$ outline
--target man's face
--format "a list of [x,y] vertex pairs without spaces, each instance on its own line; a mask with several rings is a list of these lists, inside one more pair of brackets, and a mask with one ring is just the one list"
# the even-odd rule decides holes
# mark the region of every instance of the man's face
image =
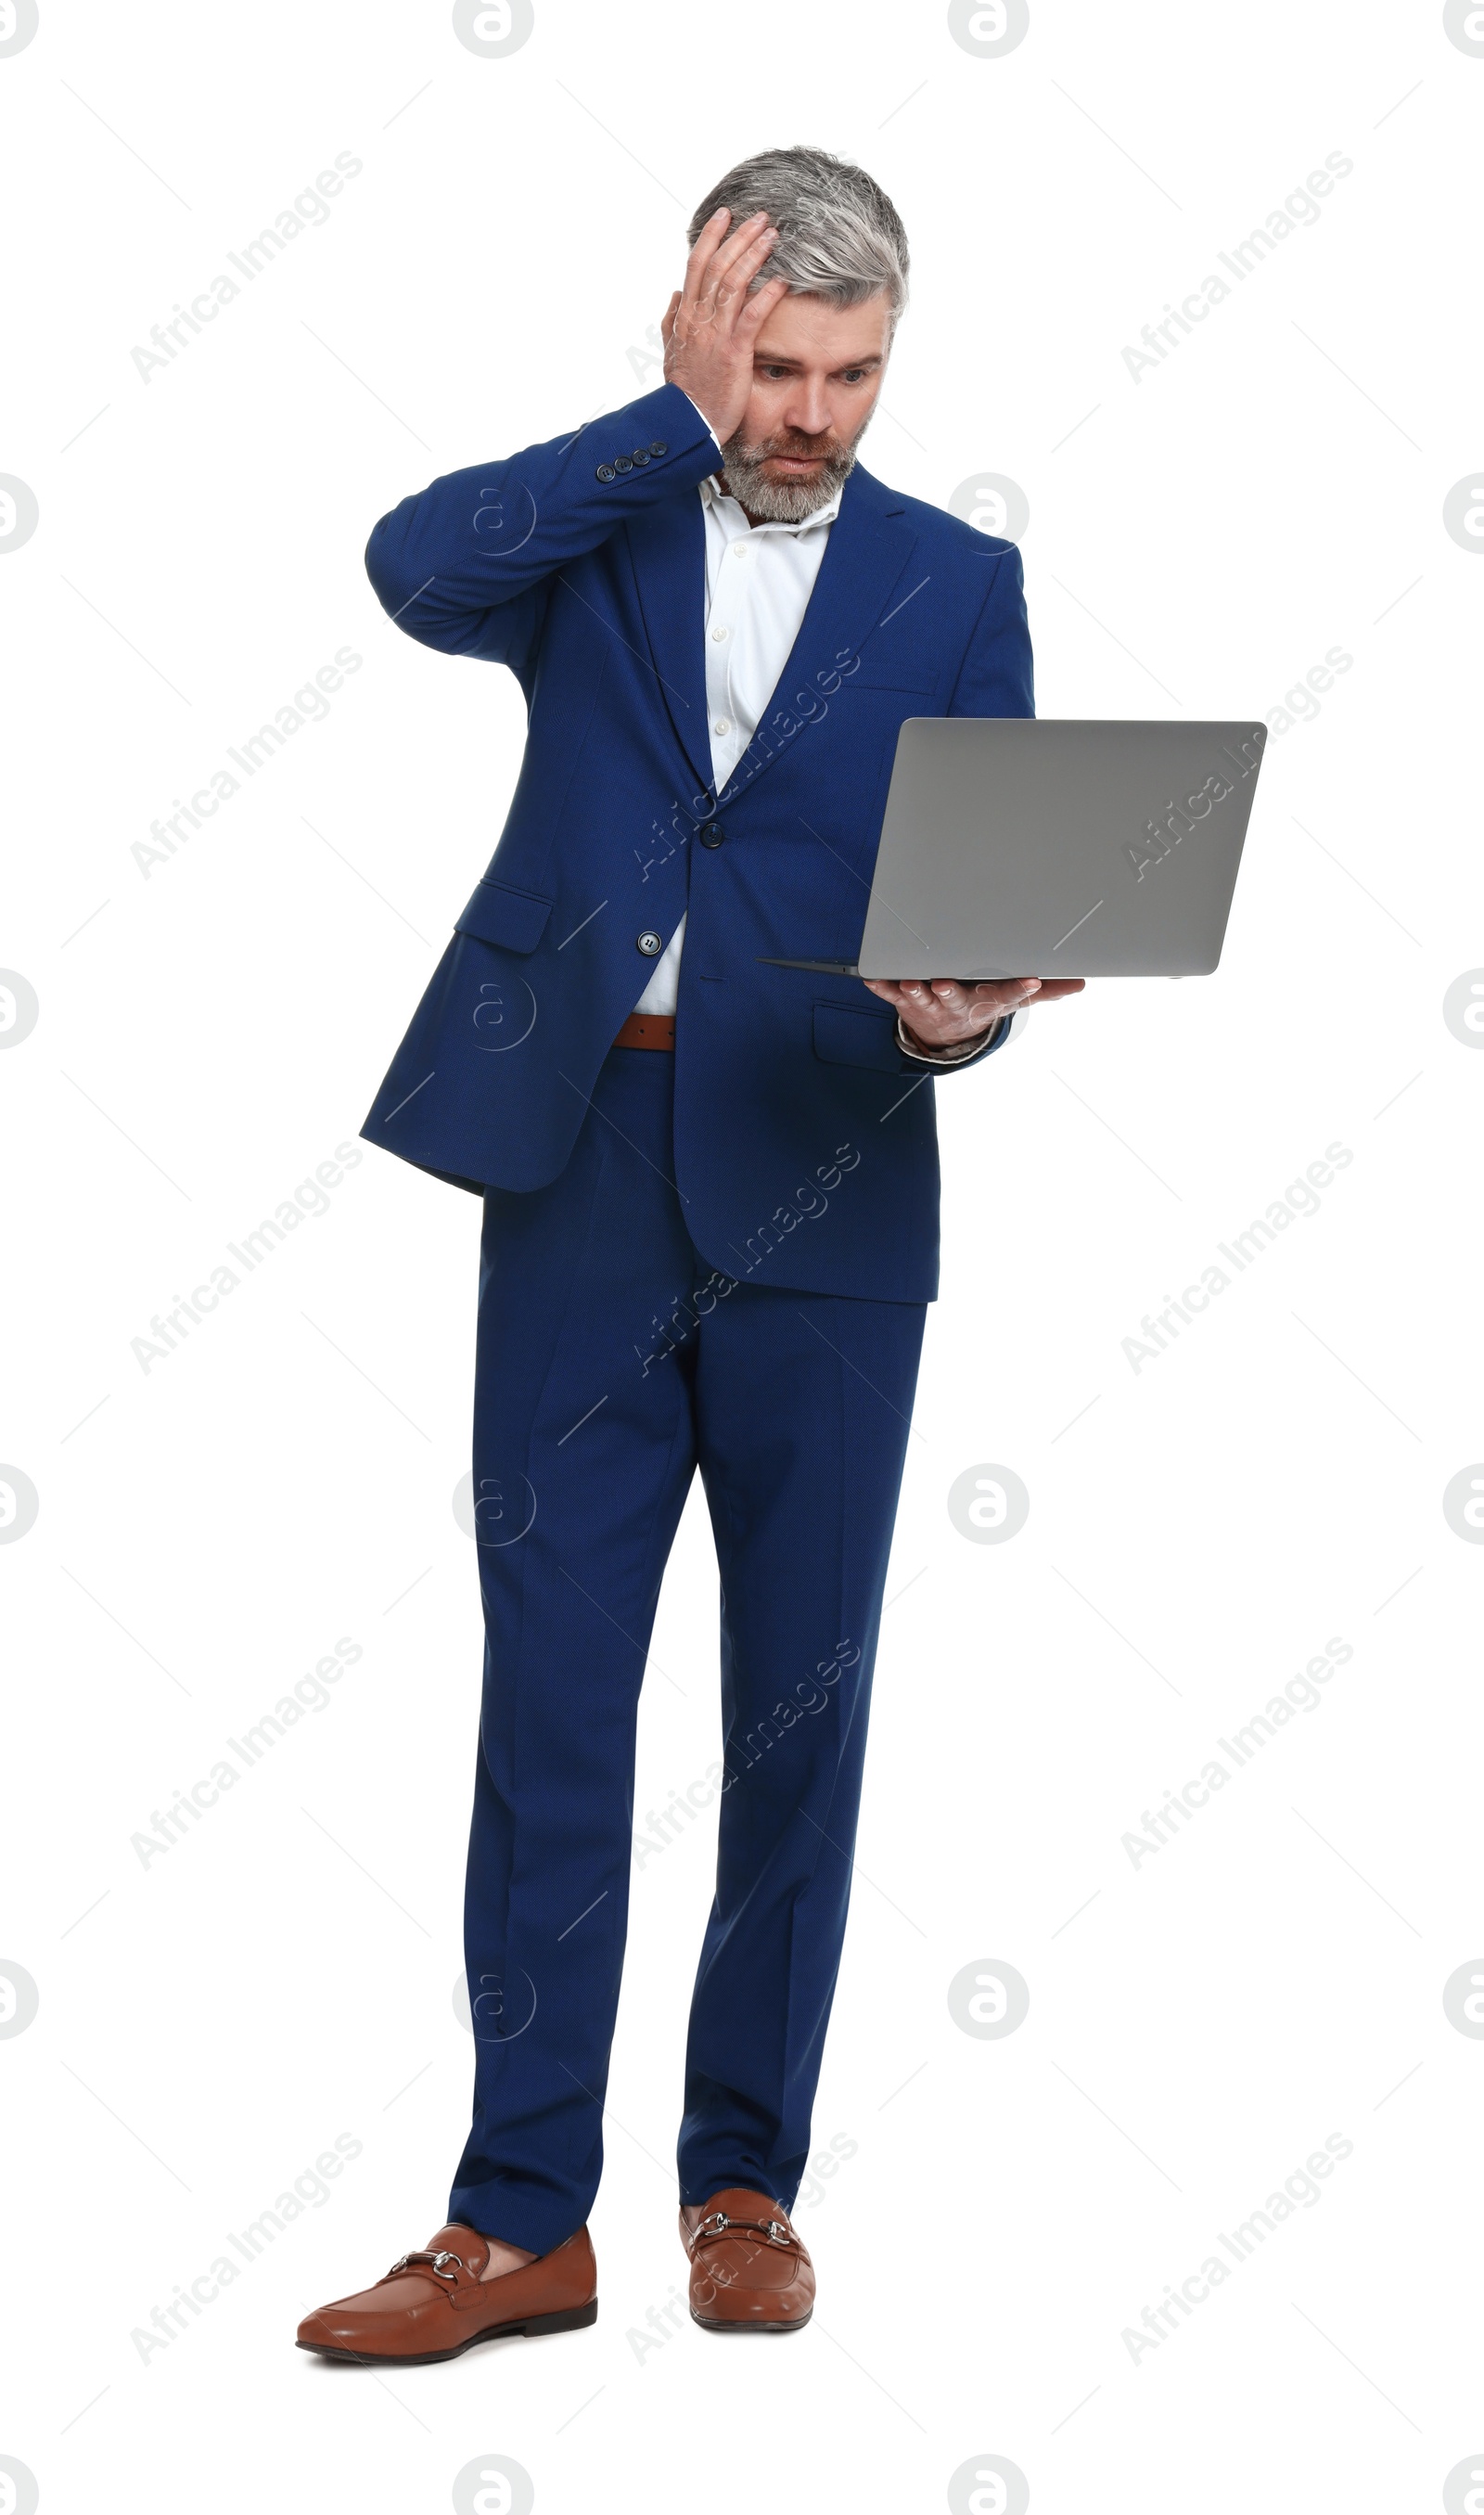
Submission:
[[723,448],[725,484],[753,515],[775,521],[800,521],[831,500],[853,464],[855,447],[876,406],[886,360],[890,317],[887,296],[883,293],[845,310],[810,295],[787,295],[766,318],[756,345],[752,392],[742,425]]

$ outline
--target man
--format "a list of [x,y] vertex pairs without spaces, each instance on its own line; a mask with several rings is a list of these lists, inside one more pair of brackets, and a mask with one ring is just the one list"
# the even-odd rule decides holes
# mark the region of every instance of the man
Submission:
[[798,2329],[812,2309],[813,2268],[792,2223],[845,1926],[877,1630],[926,1312],[936,1292],[938,1177],[930,1076],[994,1054],[1019,1007],[1081,982],[874,985],[767,966],[766,955],[848,962],[857,952],[898,727],[908,715],[1031,715],[1031,663],[1017,551],[881,485],[855,463],[907,292],[907,240],[889,200],[863,172],[814,149],[782,149],[737,166],[695,214],[684,281],[664,318],[665,385],[560,439],[439,479],[378,523],[366,556],[373,586],[400,627],[442,651],[507,664],[529,705],[525,758],[506,826],[364,1125],[367,1138],[483,1196],[474,1434],[475,1521],[487,1644],[465,1917],[476,2062],[474,2123],[441,2230],[372,2288],[308,2317],[300,2345],[379,2365],[443,2358],[496,2333],[572,2329],[596,2318],[596,2273],[586,2223],[600,2172],[602,2107],[625,1937],[638,1694],[663,1569],[694,1469],[703,1475],[721,1573],[722,1763],[718,1878],[691,2007],[679,2171],[693,2317],[709,2329]]

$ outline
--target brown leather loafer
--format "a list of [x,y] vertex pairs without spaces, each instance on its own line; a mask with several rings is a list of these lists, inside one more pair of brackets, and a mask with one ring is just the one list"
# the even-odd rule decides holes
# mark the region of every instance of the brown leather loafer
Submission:
[[816,2286],[810,2257],[780,2205],[755,2190],[730,2186],[713,2196],[693,2231],[680,2216],[680,2233],[691,2262],[689,2292],[691,2318],[709,2330],[797,2330],[810,2319]]
[[452,2223],[439,2231],[427,2249],[402,2256],[377,2285],[315,2310],[300,2324],[296,2345],[328,2358],[364,2365],[419,2365],[448,2360],[482,2341],[508,2335],[530,2336],[584,2328],[597,2321],[596,2261],[586,2227],[547,2254],[483,2284],[478,2276],[489,2257],[489,2244],[472,2230]]

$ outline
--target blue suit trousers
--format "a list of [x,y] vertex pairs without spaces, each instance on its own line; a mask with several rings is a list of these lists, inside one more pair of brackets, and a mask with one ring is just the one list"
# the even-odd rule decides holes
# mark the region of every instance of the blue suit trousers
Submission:
[[[543,1189],[484,1193],[474,1420],[474,1521],[487,1643],[466,1908],[466,1955],[475,2045],[474,2123],[450,2194],[449,2218],[542,2253],[586,2222],[601,2171],[603,2103],[627,1926],[638,1702],[661,1579],[694,1469],[702,1474],[721,1575],[719,1871],[691,2003],[678,2168],[681,2202],[744,2184],[792,2206],[810,2147],[810,2117],[845,1926],[875,1648],[926,1315],[924,1304],[820,1295],[723,1276],[692,1246],[673,1157],[674,1053],[615,1048],[605,1059],[566,1168]],[[850,1228],[844,1211],[799,1228]]]

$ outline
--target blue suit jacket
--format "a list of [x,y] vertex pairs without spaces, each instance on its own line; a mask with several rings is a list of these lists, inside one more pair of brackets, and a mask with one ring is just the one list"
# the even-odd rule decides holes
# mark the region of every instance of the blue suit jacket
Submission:
[[897,734],[909,715],[1031,716],[1032,669],[1018,551],[853,470],[795,647],[763,720],[721,796],[713,794],[704,673],[704,515],[697,485],[717,467],[714,440],[685,393],[668,384],[562,438],[440,478],[377,523],[365,557],[374,590],[398,625],[427,645],[510,666],[527,697],[528,730],[520,777],[493,858],[464,911],[361,1131],[369,1140],[460,1184],[530,1190],[554,1180],[566,1163],[599,1067],[655,965],[638,938],[667,942],[688,911],[679,986],[674,1161],[690,1237],[710,1266],[741,1280],[860,1298],[929,1300],[937,1292],[938,1173],[931,1075],[898,1051],[893,1013],[858,980],[763,966],[762,954],[845,962],[857,958]]

